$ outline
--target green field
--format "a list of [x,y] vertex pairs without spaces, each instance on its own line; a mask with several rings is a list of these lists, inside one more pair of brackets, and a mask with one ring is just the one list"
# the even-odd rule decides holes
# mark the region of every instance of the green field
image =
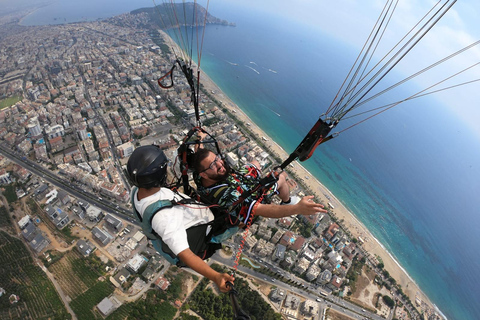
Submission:
[[71,299],[75,299],[97,283],[97,279],[102,275],[90,267],[88,263],[88,259],[82,257],[80,253],[75,249],[65,254],[63,257],[48,267],[49,271],[56,276],[57,281],[66,295],[68,295]]
[[95,312],[95,306],[99,303],[106,297],[112,294],[114,290],[114,286],[109,282],[98,282],[87,290],[87,291],[80,295],[69,304],[79,320],[88,320],[101,319],[100,313]]
[[[0,319],[71,319],[71,315],[68,314],[53,285],[46,275],[34,261],[24,243],[20,240],[0,230],[0,266],[0,285],[6,292],[0,299]],[[17,303],[9,304],[9,297],[13,294],[18,295],[20,299]]]
[[0,110],[11,106],[18,102],[22,100],[22,97],[20,96],[14,96],[16,97],[5,98],[7,99],[0,100]]

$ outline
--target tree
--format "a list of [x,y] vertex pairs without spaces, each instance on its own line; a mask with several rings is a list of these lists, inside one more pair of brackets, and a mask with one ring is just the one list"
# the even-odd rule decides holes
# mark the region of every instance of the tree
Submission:
[[383,302],[384,300],[385,304],[391,308],[393,308],[395,305],[395,303],[393,299],[387,295],[384,295],[383,298]]

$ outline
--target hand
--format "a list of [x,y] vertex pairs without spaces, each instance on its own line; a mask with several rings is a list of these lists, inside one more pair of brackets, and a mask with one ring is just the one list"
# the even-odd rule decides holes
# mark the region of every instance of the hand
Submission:
[[234,277],[226,273],[218,273],[218,275],[216,276],[214,281],[221,292],[225,293],[230,291],[231,288],[225,284],[228,282],[226,281],[233,283],[234,281]]
[[205,132],[200,131],[199,130],[196,134],[199,141],[203,141],[207,135]]
[[324,209],[323,210],[324,206],[321,204],[315,203],[313,200],[314,196],[306,196],[301,199],[301,201],[294,205],[295,207],[295,211],[297,214],[308,215],[313,215],[319,213],[327,213],[328,211]]
[[207,134],[205,132],[201,131],[197,131],[196,135],[197,137],[197,143],[196,143],[194,148],[194,152],[197,152],[199,148],[203,148],[204,147],[203,143],[201,143],[207,136]]

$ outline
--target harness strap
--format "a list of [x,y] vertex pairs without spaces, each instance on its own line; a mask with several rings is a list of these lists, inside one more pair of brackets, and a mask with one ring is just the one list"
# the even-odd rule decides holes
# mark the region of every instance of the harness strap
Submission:
[[251,211],[251,216],[250,214],[248,221],[247,219],[245,230],[242,236],[240,245],[236,255],[235,260],[233,265],[233,269],[232,276],[235,278],[238,267],[241,255],[245,244],[246,238],[248,236],[249,230],[253,222],[254,215],[258,206],[260,203],[263,197],[263,195],[262,195],[255,204]]
[[[175,63],[170,70],[169,72],[168,72],[163,76],[157,80],[158,85],[162,88],[164,89],[168,89],[173,87],[174,86],[173,77],[173,72],[176,66]],[[164,85],[162,82],[162,81],[169,76],[170,76],[170,84],[168,85]]]
[[274,174],[270,174],[259,180],[259,182],[254,188],[244,191],[241,195],[238,200],[234,202],[231,206],[231,208],[233,208],[239,204],[240,204],[245,201],[245,199],[249,197],[254,193],[261,189],[264,189],[269,187],[278,181]]
[[[202,259],[206,259],[215,253],[215,251],[221,248],[221,244],[209,242],[213,237],[221,234],[235,225],[229,223],[228,214],[216,215],[212,221],[194,226],[190,227],[186,230],[187,234],[187,240],[191,251]],[[132,188],[131,201],[137,220],[141,223],[143,232],[153,242],[158,242],[162,254],[167,254],[180,268],[185,266],[164,242],[152,226],[153,219],[157,213],[164,209],[176,206],[184,206],[190,204],[201,204],[197,201],[189,198],[184,198],[178,201],[172,200],[161,200],[151,204],[144,210],[144,220],[136,208],[134,199],[137,193],[138,188]],[[209,231],[207,235],[207,227],[211,227]]]
[[217,199],[218,196],[225,191],[228,187],[227,185],[224,185],[222,186],[215,191],[212,195],[214,199]]

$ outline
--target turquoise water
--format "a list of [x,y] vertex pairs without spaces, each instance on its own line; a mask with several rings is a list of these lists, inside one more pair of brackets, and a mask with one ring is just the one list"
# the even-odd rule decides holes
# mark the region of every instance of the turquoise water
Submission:
[[[479,219],[477,214],[480,171],[478,165],[480,161],[479,143],[474,136],[449,109],[431,98],[399,107],[348,131],[326,144],[319,147],[314,156],[302,164],[333,192],[372,232],[395,257],[432,300],[449,319],[480,319],[480,311],[476,299],[480,282],[479,273],[480,255],[466,248],[479,241]],[[202,68],[221,88],[236,103],[277,142],[288,152],[292,151],[332,100],[356,53],[355,49],[324,34],[312,34],[307,30],[294,30],[265,17],[261,20],[252,13],[243,13],[240,9],[235,13],[236,28],[207,27]],[[397,100],[407,96],[403,93]]]
[[[424,291],[450,320],[480,320],[480,305],[477,298],[480,294],[480,252],[473,247],[480,241],[480,218],[478,214],[480,182],[480,143],[468,127],[458,119],[457,115],[438,101],[430,98],[400,106],[344,133],[328,143],[320,146],[313,157],[302,164],[334,193],[372,232],[395,257]],[[211,13],[237,23],[237,27],[210,27],[206,29],[202,68],[221,88],[240,107],[269,135],[287,151],[291,152],[330,103],[349,69],[358,50],[325,34],[300,26],[278,21],[277,17],[233,6],[230,2],[219,2],[212,6]],[[91,20],[101,17],[112,8],[127,11],[140,6],[150,6],[150,2],[131,4],[107,1],[100,4],[92,2],[82,17]],[[74,21],[79,12],[65,1],[60,11],[43,9],[40,16],[31,15],[24,23],[39,24],[64,16],[68,23]],[[391,94],[397,100],[406,97],[403,91]],[[456,108],[461,112],[461,104]]]

